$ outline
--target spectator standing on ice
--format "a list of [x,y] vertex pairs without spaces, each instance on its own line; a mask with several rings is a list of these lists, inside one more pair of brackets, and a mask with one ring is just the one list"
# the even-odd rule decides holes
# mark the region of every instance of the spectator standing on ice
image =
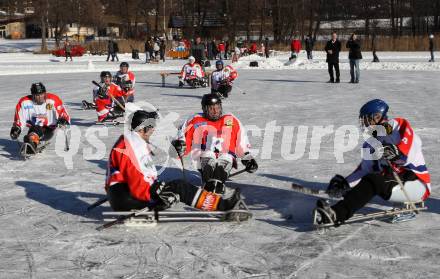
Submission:
[[266,37],[265,39],[264,48],[265,46],[264,50],[265,50],[264,54],[266,58],[269,58],[269,38]]
[[[430,62],[434,62],[434,35],[432,34],[430,34],[429,39],[429,47],[431,58],[429,61]],[[67,61],[67,58],[66,59]]]
[[376,36],[377,35],[373,34],[372,39],[372,47],[373,61],[371,62],[380,62],[378,56],[376,54]]
[[160,41],[160,46],[159,44],[160,50],[160,58],[164,63],[165,61],[166,45],[165,40],[163,37]]
[[353,33],[348,41],[347,40],[346,46],[349,50],[350,75],[351,77],[350,83],[359,83],[360,72],[359,63],[362,58],[360,41],[355,33]]
[[225,54],[225,46],[224,41],[221,41],[218,45],[219,60],[222,60],[224,58]]
[[65,61],[69,60],[68,59],[69,56],[70,58],[70,60],[73,61],[72,59],[71,50],[71,45],[67,38],[64,44],[65,56]]
[[145,63],[150,63],[151,56],[150,54],[152,51],[152,47],[151,42],[150,40],[146,40],[144,46],[145,50],[145,54],[146,58],[145,59]]
[[314,45],[314,41],[310,33],[306,38],[305,41],[305,47],[307,54],[307,59],[312,61],[313,57],[312,53]]
[[195,58],[195,62],[203,66],[206,59],[205,54],[205,48],[206,50],[205,44],[201,42],[201,38],[200,37],[196,37],[194,44],[191,47],[190,56],[192,56]]
[[117,42],[115,41],[113,41],[113,51],[112,60],[113,62],[116,57],[116,61],[120,62],[119,61],[118,55],[117,55],[119,51],[119,47]]
[[114,45],[112,40],[108,40],[107,49],[108,54],[107,57],[106,61],[108,62],[111,55],[112,58],[112,61],[114,61]]
[[340,83],[339,59],[339,53],[341,49],[341,44],[339,40],[338,41],[336,32],[332,32],[332,38],[326,43],[325,50],[327,54],[327,57],[326,61],[328,64],[328,70],[330,77],[329,83],[334,83],[335,81],[334,77],[333,68],[335,69],[336,75],[336,83]]
[[291,42],[291,58],[297,58],[299,53],[301,49],[301,42],[297,36],[295,36],[293,40]]

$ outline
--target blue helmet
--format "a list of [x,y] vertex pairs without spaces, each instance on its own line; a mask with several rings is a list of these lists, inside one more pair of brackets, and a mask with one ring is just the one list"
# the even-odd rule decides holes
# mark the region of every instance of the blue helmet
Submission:
[[224,63],[222,60],[217,60],[215,64],[217,69],[218,64],[219,65],[221,65],[223,69]]
[[389,107],[385,101],[378,99],[373,99],[364,104],[361,108],[359,114],[359,118],[370,118],[376,114],[376,113],[380,113],[382,115],[382,119],[387,119],[387,114]]

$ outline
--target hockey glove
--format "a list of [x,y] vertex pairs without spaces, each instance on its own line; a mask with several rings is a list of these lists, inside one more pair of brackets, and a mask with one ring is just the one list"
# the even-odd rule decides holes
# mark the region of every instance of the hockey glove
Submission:
[[326,192],[330,197],[335,198],[339,198],[343,196],[347,191],[351,189],[348,182],[347,181],[343,176],[339,175],[335,175],[330,181],[328,186]]
[[186,145],[185,141],[177,139],[175,141],[174,139],[171,143],[174,147],[179,157],[182,157],[185,153],[186,149]]
[[16,140],[19,136],[21,132],[21,128],[19,126],[15,126],[15,125],[11,127],[10,136],[13,140]]
[[69,125],[69,123],[67,119],[61,117],[61,119],[60,117],[57,121],[57,125],[60,126],[58,127],[65,126]]
[[252,173],[256,172],[258,169],[258,165],[256,161],[252,155],[248,152],[246,152],[242,158],[241,161],[243,165],[244,165],[247,172]]
[[106,99],[107,97],[107,87],[104,86],[100,88],[99,89],[97,94],[100,99]]
[[383,153],[382,158],[389,161],[394,161],[398,159],[400,155],[399,149],[393,144],[383,144]]
[[167,189],[168,188],[165,182],[164,182],[157,180],[151,186],[150,190],[150,194],[152,198],[156,203],[154,207],[155,210],[161,211],[169,208],[174,204],[178,202],[179,202],[180,198],[178,194],[172,192]]

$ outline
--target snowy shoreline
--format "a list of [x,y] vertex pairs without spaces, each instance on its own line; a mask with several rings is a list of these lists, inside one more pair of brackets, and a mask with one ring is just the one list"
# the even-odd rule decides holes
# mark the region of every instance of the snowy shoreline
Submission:
[[[0,53],[0,75],[19,75],[40,74],[63,73],[75,73],[98,72],[106,70],[118,70],[119,62],[106,62],[106,56],[102,56],[86,55],[82,57],[75,57],[73,62],[65,62],[63,57],[57,57],[48,54],[42,55],[38,55],[30,53]],[[364,54],[364,58],[360,63],[361,71],[368,70],[401,71],[440,71],[440,63],[433,63],[427,62],[429,58],[427,52],[386,52],[378,53],[381,62],[377,63],[370,62],[372,59],[370,52]],[[314,51],[314,60],[310,61],[305,58],[305,53],[300,53],[299,57],[294,63],[287,65],[289,53],[285,52],[277,52],[275,56],[267,59],[256,55],[242,57],[234,66],[240,70],[327,70],[327,64],[325,61],[325,53],[321,51]],[[162,71],[179,71],[186,60],[168,60],[164,63],[154,64],[146,64],[141,60],[133,60],[130,54],[119,54],[119,60],[129,62],[132,71],[137,72]],[[349,65],[346,52],[341,52],[340,69],[344,71],[349,69]],[[258,61],[259,67],[249,67],[250,61]],[[213,70],[214,66],[207,68]]]

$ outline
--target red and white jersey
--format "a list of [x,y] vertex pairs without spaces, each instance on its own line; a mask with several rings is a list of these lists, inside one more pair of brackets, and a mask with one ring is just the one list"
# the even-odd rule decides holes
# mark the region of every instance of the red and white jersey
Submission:
[[204,117],[202,112],[191,117],[183,123],[178,132],[178,138],[186,142],[187,149],[185,155],[191,152],[192,158],[199,158],[203,151],[212,151],[218,156],[225,153],[232,155],[234,158],[241,157],[247,152],[249,151],[250,146],[245,129],[237,118],[231,114],[224,114],[218,121],[211,121]]
[[57,95],[50,93],[46,93],[46,99],[44,103],[40,105],[38,105],[33,102],[32,95],[29,95],[21,98],[17,104],[16,107],[14,119],[14,124],[22,128],[26,126],[32,126],[53,127],[57,126],[57,120],[60,118],[65,118],[70,124],[70,117],[65,108],[61,99]]
[[[395,118],[388,121],[392,128],[392,132],[386,136],[381,136],[377,137],[377,140],[382,143],[394,144],[399,149],[400,153],[398,160],[392,162],[392,166],[395,171],[400,174],[406,171],[412,171],[425,186],[426,190],[425,198],[427,198],[431,191],[430,182],[430,176],[426,166],[422,150],[422,142],[419,136],[415,133],[407,120],[402,118]],[[367,174],[374,172],[380,172],[384,170],[382,166],[386,166],[386,162],[382,159],[378,160],[369,160],[363,159],[356,170],[346,178],[350,185],[356,185],[361,178]],[[362,147],[375,151],[366,141]]]
[[196,78],[201,78],[205,76],[205,74],[200,64],[196,63],[191,64],[189,63],[188,63],[184,65],[181,71],[180,75],[183,80],[188,79],[192,79],[198,77]]
[[211,73],[211,85],[213,89],[218,89],[222,82],[226,82],[229,84],[233,82],[238,76],[238,74],[236,70],[232,65],[228,65],[221,70],[217,70]]
[[[133,72],[129,71],[125,74],[120,71],[118,71],[115,75],[115,82],[118,80],[122,82],[123,81],[128,81],[129,79],[132,83],[133,88],[125,92],[125,96],[127,96],[134,95],[135,91],[134,87],[135,85],[135,76]],[[122,83],[117,85],[121,86]]]
[[96,109],[97,114],[98,118],[98,121],[101,121],[105,119],[109,112],[114,106],[113,101],[111,97],[112,96],[115,98],[121,97],[125,96],[125,92],[117,85],[113,83],[111,83],[108,88],[107,93],[107,97],[105,98],[101,98],[99,97],[95,99]]
[[157,172],[152,157],[151,146],[142,139],[138,133],[132,131],[120,136],[119,138],[113,147],[110,154],[106,176],[106,181],[105,186],[106,190],[113,185],[119,183],[127,184],[131,194],[136,199],[144,201],[150,201],[150,188],[157,178]]

